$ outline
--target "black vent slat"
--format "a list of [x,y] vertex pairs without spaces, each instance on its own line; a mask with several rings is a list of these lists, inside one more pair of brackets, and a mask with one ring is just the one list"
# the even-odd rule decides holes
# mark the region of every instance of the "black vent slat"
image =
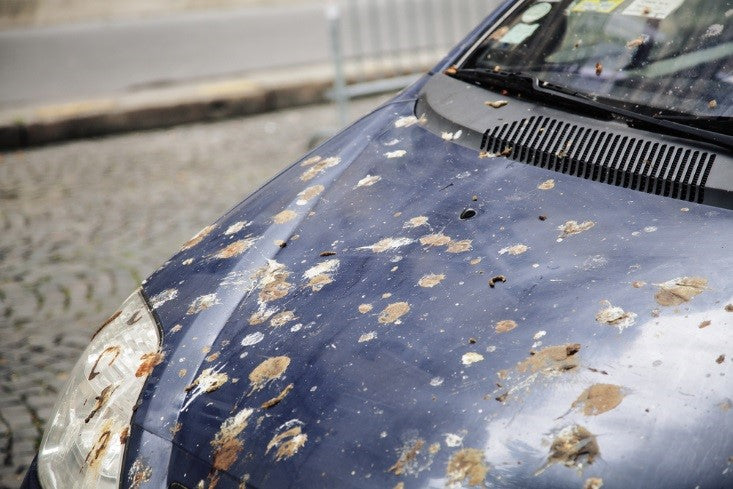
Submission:
[[584,177],[585,168],[588,166],[583,162],[587,161],[588,154],[595,146],[599,138],[598,133],[600,132],[597,130],[593,130],[586,144],[582,154],[576,163],[576,168],[574,172],[570,173],[580,177]]
[[657,156],[657,159],[651,173],[646,192],[659,195],[661,192],[661,184],[662,180],[661,176],[668,162],[670,153],[674,151],[674,147],[670,147],[666,144],[661,146],[660,151]]
[[613,184],[620,187],[626,179],[629,171],[629,166],[632,165],[638,152],[638,148],[641,142],[633,137],[630,141],[623,158],[618,163],[615,178]]
[[715,158],[714,154],[627,136],[607,131],[579,126],[548,117],[534,116],[488,129],[483,135],[481,149],[494,154],[500,154],[514,160],[582,178],[640,191],[693,202],[702,202],[705,184],[712,168]]
[[702,201],[702,195],[705,183],[716,155],[711,155],[707,153],[704,153],[692,179],[690,183],[692,190],[688,200],[698,202]]

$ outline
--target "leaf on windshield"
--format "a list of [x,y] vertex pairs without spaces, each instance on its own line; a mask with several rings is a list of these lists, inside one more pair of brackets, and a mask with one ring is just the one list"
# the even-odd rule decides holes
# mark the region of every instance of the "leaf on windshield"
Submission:
[[647,40],[646,36],[642,35],[641,35],[636,38],[626,43],[626,47],[629,49],[632,49],[640,46],[644,44]]

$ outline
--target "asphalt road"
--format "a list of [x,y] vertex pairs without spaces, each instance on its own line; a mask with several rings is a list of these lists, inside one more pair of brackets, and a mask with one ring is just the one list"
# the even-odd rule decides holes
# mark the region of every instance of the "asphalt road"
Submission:
[[133,91],[157,85],[208,78],[223,77],[259,69],[327,61],[328,55],[326,24],[322,5],[307,5],[178,14],[164,18],[114,22],[101,22],[0,32],[0,107],[16,106],[41,101],[60,101]]
[[[248,74],[259,70],[329,62],[330,56],[329,40],[323,2],[218,11],[180,13],[160,18],[101,22],[0,31],[0,109],[34,104],[86,99],[136,91],[150,87]],[[370,0],[377,7],[371,11],[365,8],[344,12],[344,50],[347,54],[357,52],[380,53],[382,58],[394,52],[413,52],[420,47],[428,47],[444,53],[495,7],[501,0]]]
[[[212,222],[304,152],[314,129],[336,123],[334,107],[321,105],[210,124],[200,124],[65,144],[28,151],[0,154],[0,489],[17,488],[34,454],[57,394],[76,360],[99,324],[151,273],[202,227]],[[352,117],[370,111],[384,97],[361,100],[352,105]]]

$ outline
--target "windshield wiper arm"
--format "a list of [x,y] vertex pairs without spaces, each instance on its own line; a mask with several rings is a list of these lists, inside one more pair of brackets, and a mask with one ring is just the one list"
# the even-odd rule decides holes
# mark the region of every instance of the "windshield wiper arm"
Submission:
[[733,118],[725,116],[707,116],[676,114],[670,114],[662,113],[654,116],[654,118],[670,121],[703,129],[724,134],[733,135]]
[[630,127],[641,129],[653,129],[664,134],[716,145],[729,151],[733,151],[733,136],[691,126],[684,123],[684,119],[679,122],[666,117],[659,118],[639,113],[596,100],[587,95],[562,86],[543,81],[536,77],[520,73],[471,68],[472,69],[459,69],[453,76],[466,81],[476,82],[480,85],[487,84],[497,88],[505,88],[515,90],[525,95],[532,96],[540,102],[548,102],[581,109],[597,117],[622,120]]

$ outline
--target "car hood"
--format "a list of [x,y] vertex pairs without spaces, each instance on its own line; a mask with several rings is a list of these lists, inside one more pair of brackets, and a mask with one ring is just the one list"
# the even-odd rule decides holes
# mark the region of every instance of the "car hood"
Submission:
[[501,485],[505,487],[581,487],[586,479],[597,476],[611,486],[717,487],[733,453],[731,406],[731,298],[731,212],[590,182],[500,158],[480,158],[477,151],[460,145],[460,134],[433,135],[413,116],[414,100],[385,105],[274,179],[214,224],[201,231],[143,285],[162,327],[165,358],[148,381],[134,420],[140,430],[173,443],[164,456],[139,440],[128,449],[139,460],[158,460],[170,467],[166,476],[191,488],[201,479],[210,487],[327,487],[428,487]]

